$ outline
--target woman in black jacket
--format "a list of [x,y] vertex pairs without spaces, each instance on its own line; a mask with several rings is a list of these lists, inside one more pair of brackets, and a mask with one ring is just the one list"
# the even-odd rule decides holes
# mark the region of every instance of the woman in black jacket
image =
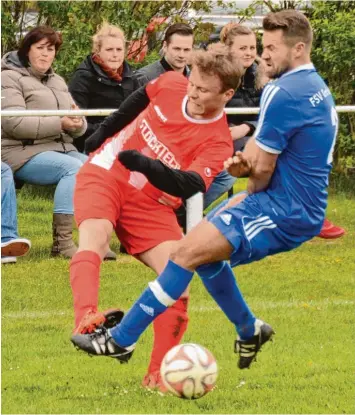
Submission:
[[[261,78],[261,68],[257,63],[257,56],[256,37],[254,33],[250,28],[233,23],[229,23],[223,28],[220,34],[221,41],[227,45],[241,62],[245,71],[241,84],[230,101],[226,106],[235,108],[246,107],[259,107],[262,90],[263,86],[268,82],[267,78]],[[227,117],[231,130],[232,137],[234,141],[236,150],[243,148],[247,140],[255,131],[258,115],[229,114]]]
[[[93,37],[93,41],[92,54],[85,59],[76,70],[69,84],[69,90],[78,106],[82,109],[118,109],[123,101],[134,91],[138,88],[138,84],[133,77],[131,68],[128,63],[124,60],[125,54],[125,37],[123,32],[120,28],[105,23]],[[79,151],[83,152],[85,139],[91,135],[98,127],[105,117],[103,116],[91,116],[87,117],[88,127],[86,133],[81,139],[76,141],[76,145]]]
[[[233,52],[235,56],[242,64],[245,70],[241,84],[235,92],[233,97],[225,107],[259,107],[260,98],[263,86],[268,80],[260,76],[260,69],[256,62],[257,57],[256,42],[256,37],[253,31],[247,27],[233,23],[229,23],[221,29],[220,38],[221,42],[226,44]],[[247,141],[255,131],[258,115],[227,114],[227,118],[234,144],[234,151],[238,151],[243,149]],[[222,171],[214,180],[210,187],[204,196],[204,209],[226,192],[232,188],[237,178],[230,175],[225,171]]]

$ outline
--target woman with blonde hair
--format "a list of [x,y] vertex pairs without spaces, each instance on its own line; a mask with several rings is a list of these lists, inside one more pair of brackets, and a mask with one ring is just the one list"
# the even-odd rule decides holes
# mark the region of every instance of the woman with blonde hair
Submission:
[[[232,99],[227,105],[227,107],[259,107],[261,94],[263,86],[258,83],[260,77],[258,74],[256,34],[248,27],[233,23],[228,23],[222,30],[220,34],[220,40],[228,46],[236,58],[241,61],[244,71],[241,84],[235,93]],[[257,115],[249,115],[231,114],[226,117],[231,125],[231,133],[234,141],[243,140],[234,147],[243,147],[248,139],[253,133],[255,129],[257,119]]]
[[[220,33],[220,41],[226,45],[233,53],[235,57],[241,62],[244,73],[240,85],[236,90],[231,100],[227,103],[226,107],[258,107],[260,100],[263,84],[259,81],[262,80],[265,85],[268,79],[260,77],[258,65],[256,62],[257,56],[256,37],[254,32],[248,27],[234,23],[229,23],[223,27]],[[248,140],[252,135],[256,127],[257,119],[257,115],[228,114],[227,119],[229,124],[234,146],[234,151],[242,150]],[[206,209],[210,204],[232,188],[237,179],[224,171],[217,176],[207,192],[204,196],[204,208]]]
[[[139,87],[132,76],[132,71],[130,65],[125,61],[126,41],[125,36],[122,30],[118,27],[104,22],[92,39],[92,52],[79,66],[74,73],[69,85],[69,89],[77,105],[83,109],[103,109],[107,108],[118,109],[123,101],[134,91]],[[77,144],[78,151],[83,151],[85,139],[91,135],[98,127],[100,123],[104,120],[104,116],[87,117],[88,128],[85,134]]]

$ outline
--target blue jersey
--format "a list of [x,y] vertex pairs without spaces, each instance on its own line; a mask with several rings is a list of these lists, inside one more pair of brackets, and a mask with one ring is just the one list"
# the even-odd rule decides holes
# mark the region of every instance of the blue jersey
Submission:
[[259,120],[255,135],[257,145],[265,151],[279,155],[269,186],[265,192],[271,202],[265,205],[265,209],[270,209],[270,213],[279,227],[294,235],[318,234],[324,219],[327,197],[328,176],[331,169],[332,157],[338,126],[338,119],[333,99],[328,88],[312,64],[306,64],[286,73],[265,87],[261,99]]

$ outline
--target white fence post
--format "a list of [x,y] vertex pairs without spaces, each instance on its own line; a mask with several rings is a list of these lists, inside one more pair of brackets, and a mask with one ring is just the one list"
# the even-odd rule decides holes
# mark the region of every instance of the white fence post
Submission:
[[202,220],[203,216],[203,194],[200,192],[187,199],[186,204],[186,232],[188,232]]

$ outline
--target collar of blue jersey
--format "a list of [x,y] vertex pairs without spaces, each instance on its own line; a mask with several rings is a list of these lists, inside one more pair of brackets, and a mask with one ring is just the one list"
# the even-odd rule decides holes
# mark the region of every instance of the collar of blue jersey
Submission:
[[315,69],[313,63],[309,63],[307,64],[301,65],[292,70],[287,72],[283,74],[280,78],[282,77],[282,78],[294,73],[304,70],[310,70]]

